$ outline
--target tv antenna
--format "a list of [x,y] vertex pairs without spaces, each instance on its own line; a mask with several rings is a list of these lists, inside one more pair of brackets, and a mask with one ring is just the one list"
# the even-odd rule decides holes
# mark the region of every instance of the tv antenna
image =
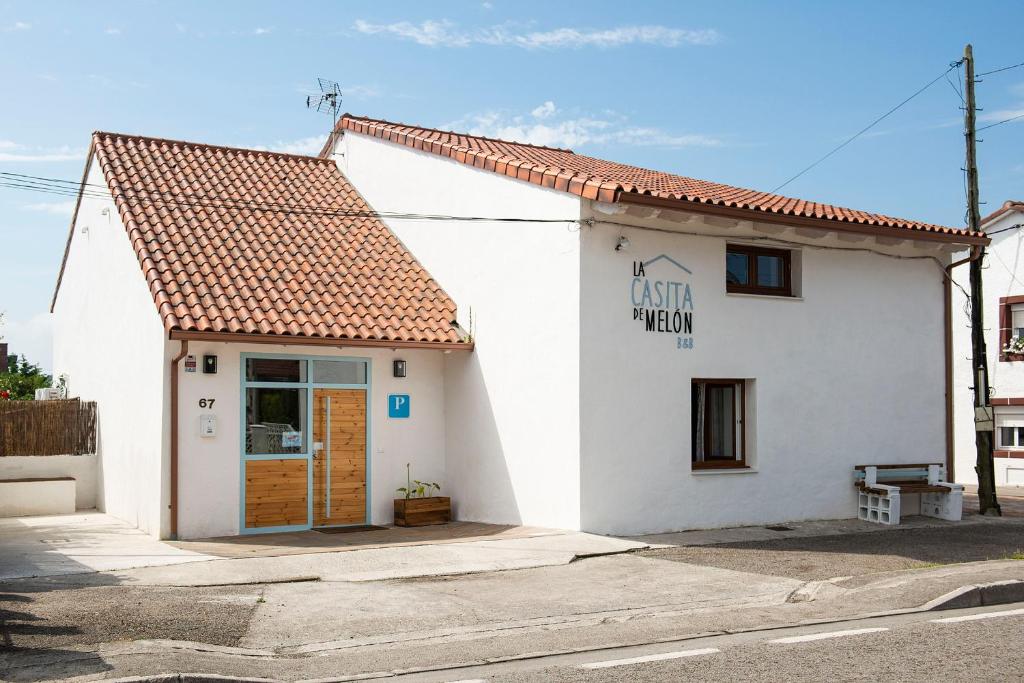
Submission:
[[317,78],[320,91],[320,95],[309,95],[306,99],[306,105],[308,109],[312,109],[320,113],[330,114],[332,118],[332,126],[330,136],[330,140],[332,148],[336,130],[339,111],[342,99],[340,85],[334,81]]

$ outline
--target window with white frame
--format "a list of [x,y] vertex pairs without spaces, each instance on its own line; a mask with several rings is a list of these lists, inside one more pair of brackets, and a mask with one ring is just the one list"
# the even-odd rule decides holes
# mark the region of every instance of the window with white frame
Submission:
[[1011,406],[1009,409],[1005,408],[997,409],[996,416],[997,448],[1004,450],[1024,450],[1024,409],[1015,409]]
[[1011,306],[1011,335],[1013,338],[1024,337],[1024,304],[1015,304]]

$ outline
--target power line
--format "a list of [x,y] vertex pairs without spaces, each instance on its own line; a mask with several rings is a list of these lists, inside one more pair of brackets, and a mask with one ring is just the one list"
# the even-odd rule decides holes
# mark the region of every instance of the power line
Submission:
[[130,206],[149,206],[168,209],[212,209],[276,213],[288,215],[333,218],[369,218],[407,220],[530,223],[579,223],[579,218],[556,219],[490,216],[465,216],[395,212],[380,212],[373,210],[357,210],[310,204],[267,202],[252,200],[233,200],[205,197],[198,195],[140,189],[125,190],[114,192],[99,185],[61,179],[6,172],[0,172],[0,187],[66,197],[110,200],[119,199]]
[[978,132],[991,128],[1023,118],[1024,118],[1024,113],[1022,113],[1012,117],[978,128],[977,131]]
[[976,75],[976,77],[980,77],[997,73],[1020,67],[1024,67],[1024,62],[1004,67],[981,73]]
[[950,67],[908,97],[824,155],[778,186],[771,190],[773,194],[800,177],[848,145],[882,121],[901,108],[943,78],[950,72],[959,67],[961,62],[950,63]]

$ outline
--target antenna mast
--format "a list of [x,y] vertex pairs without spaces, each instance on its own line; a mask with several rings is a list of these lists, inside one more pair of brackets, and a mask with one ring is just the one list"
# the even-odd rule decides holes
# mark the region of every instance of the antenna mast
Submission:
[[329,147],[333,149],[336,132],[339,111],[342,100],[342,96],[339,83],[321,78],[317,78],[320,91],[320,95],[309,95],[306,99],[306,105],[308,109],[313,109],[319,113],[331,114],[332,118],[332,125],[329,137]]

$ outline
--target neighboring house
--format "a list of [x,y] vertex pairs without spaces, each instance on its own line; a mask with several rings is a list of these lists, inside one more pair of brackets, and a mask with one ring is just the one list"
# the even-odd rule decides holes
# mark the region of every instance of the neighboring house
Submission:
[[[552,149],[344,116],[319,159],[103,133],[96,135],[55,301],[55,367],[83,397],[99,400],[103,507],[155,534],[190,537],[391,521],[394,489],[404,484],[406,462],[416,478],[441,482],[458,518],[623,534],[856,515],[853,466],[868,463],[948,462],[952,448],[946,345],[949,288],[943,270],[953,253],[988,241],[982,235],[645,170]],[[333,412],[330,446],[324,434],[328,398]]]
[[[985,338],[988,360],[990,393],[995,415],[995,482],[997,486],[1008,485],[1024,486],[1024,242],[1024,201],[1007,201],[997,210],[981,220],[982,229],[992,238],[983,263],[983,279]],[[975,468],[977,455],[974,428],[972,350],[969,311],[964,296],[957,293],[954,322],[956,469],[957,482],[977,484]],[[969,291],[969,266],[965,263],[953,270],[954,277],[964,290]],[[966,258],[969,253],[962,253],[956,259]]]

